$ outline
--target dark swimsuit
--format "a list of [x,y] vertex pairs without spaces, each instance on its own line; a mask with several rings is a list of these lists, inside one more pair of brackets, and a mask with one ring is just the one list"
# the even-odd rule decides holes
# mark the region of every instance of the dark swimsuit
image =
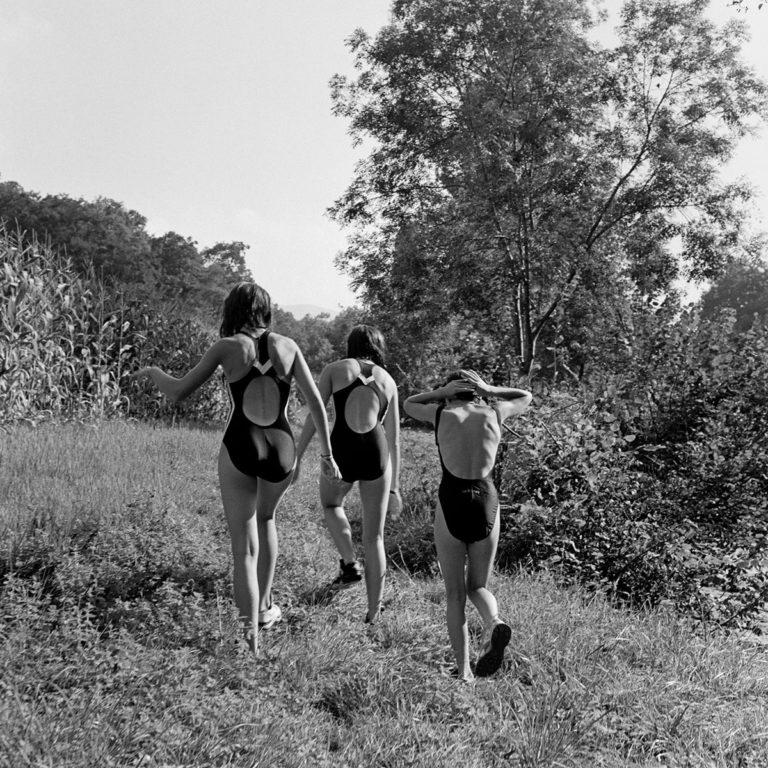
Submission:
[[[257,360],[245,376],[234,382],[228,382],[231,405],[231,414],[222,440],[233,464],[241,473],[271,482],[279,482],[287,478],[295,466],[295,442],[285,414],[291,385],[278,376],[268,355],[268,330],[256,339]],[[263,389],[260,385],[255,385],[249,394],[248,389],[257,380],[262,378],[273,380],[279,393],[279,406],[276,418],[269,424],[258,424],[247,416],[249,398],[258,398]]]
[[[360,373],[351,384],[333,393],[335,419],[330,438],[333,456],[339,468],[344,481],[350,483],[360,480],[374,480],[382,476],[388,463],[388,448],[386,436],[382,423],[387,410],[387,398],[372,375],[373,363],[358,361]],[[348,399],[353,390],[365,385],[375,392],[379,400],[378,421],[371,430],[361,434],[351,429],[345,421],[345,408]]]
[[442,469],[442,477],[438,494],[446,525],[451,535],[467,544],[485,539],[493,530],[499,503],[497,491],[491,478],[492,470],[484,477],[479,479],[465,479],[454,476],[444,464],[437,436],[440,419],[444,406],[440,405],[435,413],[435,439]]

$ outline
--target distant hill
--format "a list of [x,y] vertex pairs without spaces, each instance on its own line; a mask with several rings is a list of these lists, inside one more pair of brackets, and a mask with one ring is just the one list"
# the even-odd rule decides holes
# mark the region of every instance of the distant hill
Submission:
[[288,305],[280,307],[285,311],[290,312],[296,319],[300,319],[307,315],[314,317],[324,313],[328,314],[332,317],[337,313],[332,310],[315,305],[307,304],[297,304],[295,305]]

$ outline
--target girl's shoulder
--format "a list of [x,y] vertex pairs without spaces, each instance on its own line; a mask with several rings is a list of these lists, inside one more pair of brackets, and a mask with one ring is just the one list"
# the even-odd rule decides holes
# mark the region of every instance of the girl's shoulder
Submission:
[[327,369],[332,371],[345,370],[359,370],[359,365],[356,359],[352,358],[342,358],[331,362],[326,365]]
[[212,344],[212,348],[218,350],[220,354],[227,356],[249,352],[253,349],[253,340],[245,334],[238,333],[231,336],[227,336],[219,338]]
[[279,353],[294,353],[298,348],[297,343],[291,338],[273,331],[269,331],[268,343],[269,348],[273,349]]
[[397,386],[394,380],[387,370],[380,366],[375,365],[373,371],[373,375],[377,383],[385,392],[389,396],[397,394]]
[[334,392],[353,382],[360,373],[360,366],[356,359],[352,358],[343,358],[329,363],[324,367],[323,375],[330,378]]

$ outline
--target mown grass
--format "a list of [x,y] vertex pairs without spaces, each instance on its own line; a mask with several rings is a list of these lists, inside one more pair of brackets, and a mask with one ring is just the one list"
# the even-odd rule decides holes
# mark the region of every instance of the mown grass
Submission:
[[[228,542],[216,487],[215,464],[219,433],[105,422],[97,427],[68,424],[9,430],[0,446],[0,535],[4,543],[0,603],[0,760],[2,766],[512,766],[762,766],[768,763],[768,665],[763,649],[721,634],[708,634],[665,612],[629,613],[578,590],[562,590],[544,575],[496,576],[494,589],[513,628],[514,657],[496,677],[465,686],[454,679],[443,619],[443,594],[423,542],[429,528],[429,501],[437,466],[428,435],[405,433],[405,515],[386,526],[391,566],[383,620],[373,628],[363,625],[365,602],[362,588],[333,594],[326,588],[336,569],[336,556],[322,528],[311,461],[283,504],[278,523],[281,544],[275,598],[284,608],[285,622],[262,637],[263,659],[254,663],[241,647],[230,596]],[[469,614],[474,648],[482,642],[477,618]],[[354,495],[350,515],[360,517]]]

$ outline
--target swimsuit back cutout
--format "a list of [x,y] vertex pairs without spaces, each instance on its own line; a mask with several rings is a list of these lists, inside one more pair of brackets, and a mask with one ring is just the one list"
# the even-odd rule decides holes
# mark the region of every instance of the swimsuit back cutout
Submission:
[[245,474],[278,483],[289,475],[295,463],[295,446],[291,430],[286,417],[287,404],[290,393],[290,384],[279,377],[269,356],[268,339],[270,332],[266,331],[256,339],[251,337],[256,348],[256,358],[247,374],[235,382],[228,382],[231,405],[230,417],[225,432],[223,442],[235,467]]
[[[365,361],[356,360],[360,369],[359,373],[351,383],[339,390],[333,393],[334,407],[337,421],[341,414],[345,423],[351,429],[361,434],[368,431],[374,427],[376,422],[382,422],[386,414],[388,403],[386,396],[373,375],[373,363]],[[368,417],[369,424],[360,429],[356,429],[350,425],[351,407],[348,411],[348,404],[354,407],[355,413],[365,410],[369,410],[377,398],[378,402],[378,411],[374,423],[370,423],[373,419],[372,415]],[[351,397],[353,402],[349,403]]]
[[445,465],[439,443],[438,432],[441,416],[445,406],[441,404],[435,414],[435,440],[442,470],[442,476],[438,494],[446,526],[451,535],[467,544],[485,539],[493,530],[496,520],[499,504],[497,491],[491,477],[493,466],[484,477],[473,479],[460,478],[452,474]]
[[388,462],[388,448],[382,423],[387,411],[388,401],[384,392],[373,376],[374,365],[368,361],[356,360],[361,371],[350,384],[333,393],[335,419],[331,435],[331,443],[333,454],[344,480],[351,483],[357,480],[375,480],[383,474]]

